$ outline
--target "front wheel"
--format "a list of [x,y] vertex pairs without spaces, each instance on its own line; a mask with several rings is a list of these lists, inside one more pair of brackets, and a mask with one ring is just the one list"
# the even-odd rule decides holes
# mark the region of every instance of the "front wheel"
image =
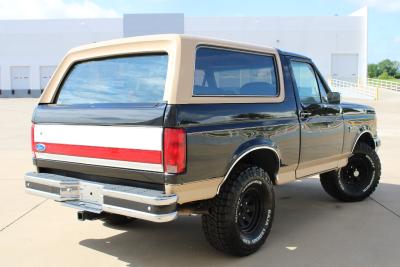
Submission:
[[219,194],[211,201],[210,205],[209,214],[202,216],[203,228],[206,238],[212,246],[221,251],[238,256],[245,256],[253,253],[259,249],[265,241],[271,229],[275,206],[273,186],[268,174],[261,168],[247,165],[237,169],[223,185]]
[[372,194],[378,185],[381,173],[381,165],[380,160],[375,150],[365,143],[360,143],[355,148],[353,154],[349,159],[347,165],[337,171],[333,171],[319,175],[322,186],[329,195],[341,201],[350,202],[360,201],[366,198]]

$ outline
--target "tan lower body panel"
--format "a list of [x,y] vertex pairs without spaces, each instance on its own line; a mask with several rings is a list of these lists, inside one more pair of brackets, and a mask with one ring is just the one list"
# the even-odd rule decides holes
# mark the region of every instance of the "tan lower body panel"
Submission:
[[320,173],[331,170],[336,169],[343,167],[347,164],[347,159],[348,161],[349,154],[340,154],[342,155],[332,156],[334,157],[325,158],[321,160],[316,160],[307,162],[299,165],[299,166],[296,172],[296,177],[297,179]]
[[217,178],[213,178],[200,181],[193,182],[181,184],[168,184],[165,186],[166,194],[176,194],[178,197],[178,203],[181,204],[189,202],[208,199],[212,198],[216,195],[219,185],[223,182],[223,177],[219,177]]
[[297,164],[293,164],[293,165],[281,167],[279,170],[276,181],[276,184],[279,185],[291,182],[295,180],[296,180],[296,173],[295,173],[297,166]]
[[278,173],[278,176],[276,180],[276,184],[279,185],[285,184],[308,176],[343,167],[347,165],[349,154],[344,154],[346,155],[341,155],[330,158],[323,160],[314,161],[304,164],[297,169],[297,165],[293,165],[289,166],[281,167]]
[[[178,197],[178,203],[181,204],[201,200],[210,199],[217,195],[218,189],[220,185],[223,181],[225,177],[218,177],[199,181],[181,184],[166,184],[165,186],[166,194],[176,194]],[[278,185],[287,183],[296,180],[296,173],[297,175],[297,179],[330,170],[340,168],[346,165],[349,154],[345,154],[333,157],[327,159],[309,162],[305,164],[296,170],[297,165],[282,167],[279,172],[277,182]]]

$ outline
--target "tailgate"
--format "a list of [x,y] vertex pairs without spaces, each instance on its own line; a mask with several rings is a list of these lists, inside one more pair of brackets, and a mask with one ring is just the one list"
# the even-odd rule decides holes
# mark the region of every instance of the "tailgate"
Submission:
[[53,160],[120,168],[141,170],[159,172],[163,172],[161,151],[162,143],[162,128],[154,127],[105,126],[75,125],[46,125],[40,124],[34,126],[34,141],[36,156],[37,159]]
[[[105,108],[68,108],[55,105],[39,105],[34,115],[33,136],[33,149],[38,167],[43,167],[49,169],[77,172],[86,174],[155,183],[164,183],[162,159],[162,137],[163,133],[162,122],[165,106],[164,104],[155,107],[134,107],[113,109]],[[73,120],[75,124],[71,124]]]

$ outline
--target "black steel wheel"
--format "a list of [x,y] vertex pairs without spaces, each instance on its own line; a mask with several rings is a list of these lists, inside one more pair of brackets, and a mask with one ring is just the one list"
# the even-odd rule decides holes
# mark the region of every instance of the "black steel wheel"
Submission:
[[263,205],[262,201],[263,197],[260,189],[254,186],[252,186],[243,193],[239,203],[238,214],[237,213],[238,219],[238,224],[240,231],[244,234],[250,234],[256,229],[260,222],[261,217],[260,215],[262,211]]
[[253,253],[259,249],[265,241],[271,229],[275,206],[273,186],[268,174],[262,169],[258,167],[245,165],[240,167],[232,173],[228,180],[224,183],[219,194],[211,201],[210,205],[209,214],[203,216],[203,227],[206,238],[212,246],[221,251],[231,254],[241,256],[245,256]]
[[356,147],[346,166],[338,170],[323,174],[320,177],[321,184],[327,193],[338,200],[351,202],[352,201],[360,201],[371,195],[378,185],[381,173],[381,166],[379,158],[375,150],[368,145],[360,142]]
[[373,160],[369,156],[365,154],[355,154],[349,159],[348,163],[345,167],[340,170],[339,178],[339,182],[344,191],[348,192],[350,194],[357,194],[368,189],[368,186],[374,181],[375,171]]

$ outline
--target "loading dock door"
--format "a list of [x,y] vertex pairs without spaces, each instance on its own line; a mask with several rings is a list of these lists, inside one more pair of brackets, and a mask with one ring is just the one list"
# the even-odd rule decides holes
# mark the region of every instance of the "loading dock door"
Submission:
[[11,89],[14,90],[27,90],[31,89],[30,86],[30,67],[22,66],[13,66],[10,68],[11,76]]
[[332,54],[331,61],[331,78],[341,80],[358,83],[358,54]]
[[41,66],[40,69],[40,89],[44,90],[46,86],[55,70],[56,66]]

